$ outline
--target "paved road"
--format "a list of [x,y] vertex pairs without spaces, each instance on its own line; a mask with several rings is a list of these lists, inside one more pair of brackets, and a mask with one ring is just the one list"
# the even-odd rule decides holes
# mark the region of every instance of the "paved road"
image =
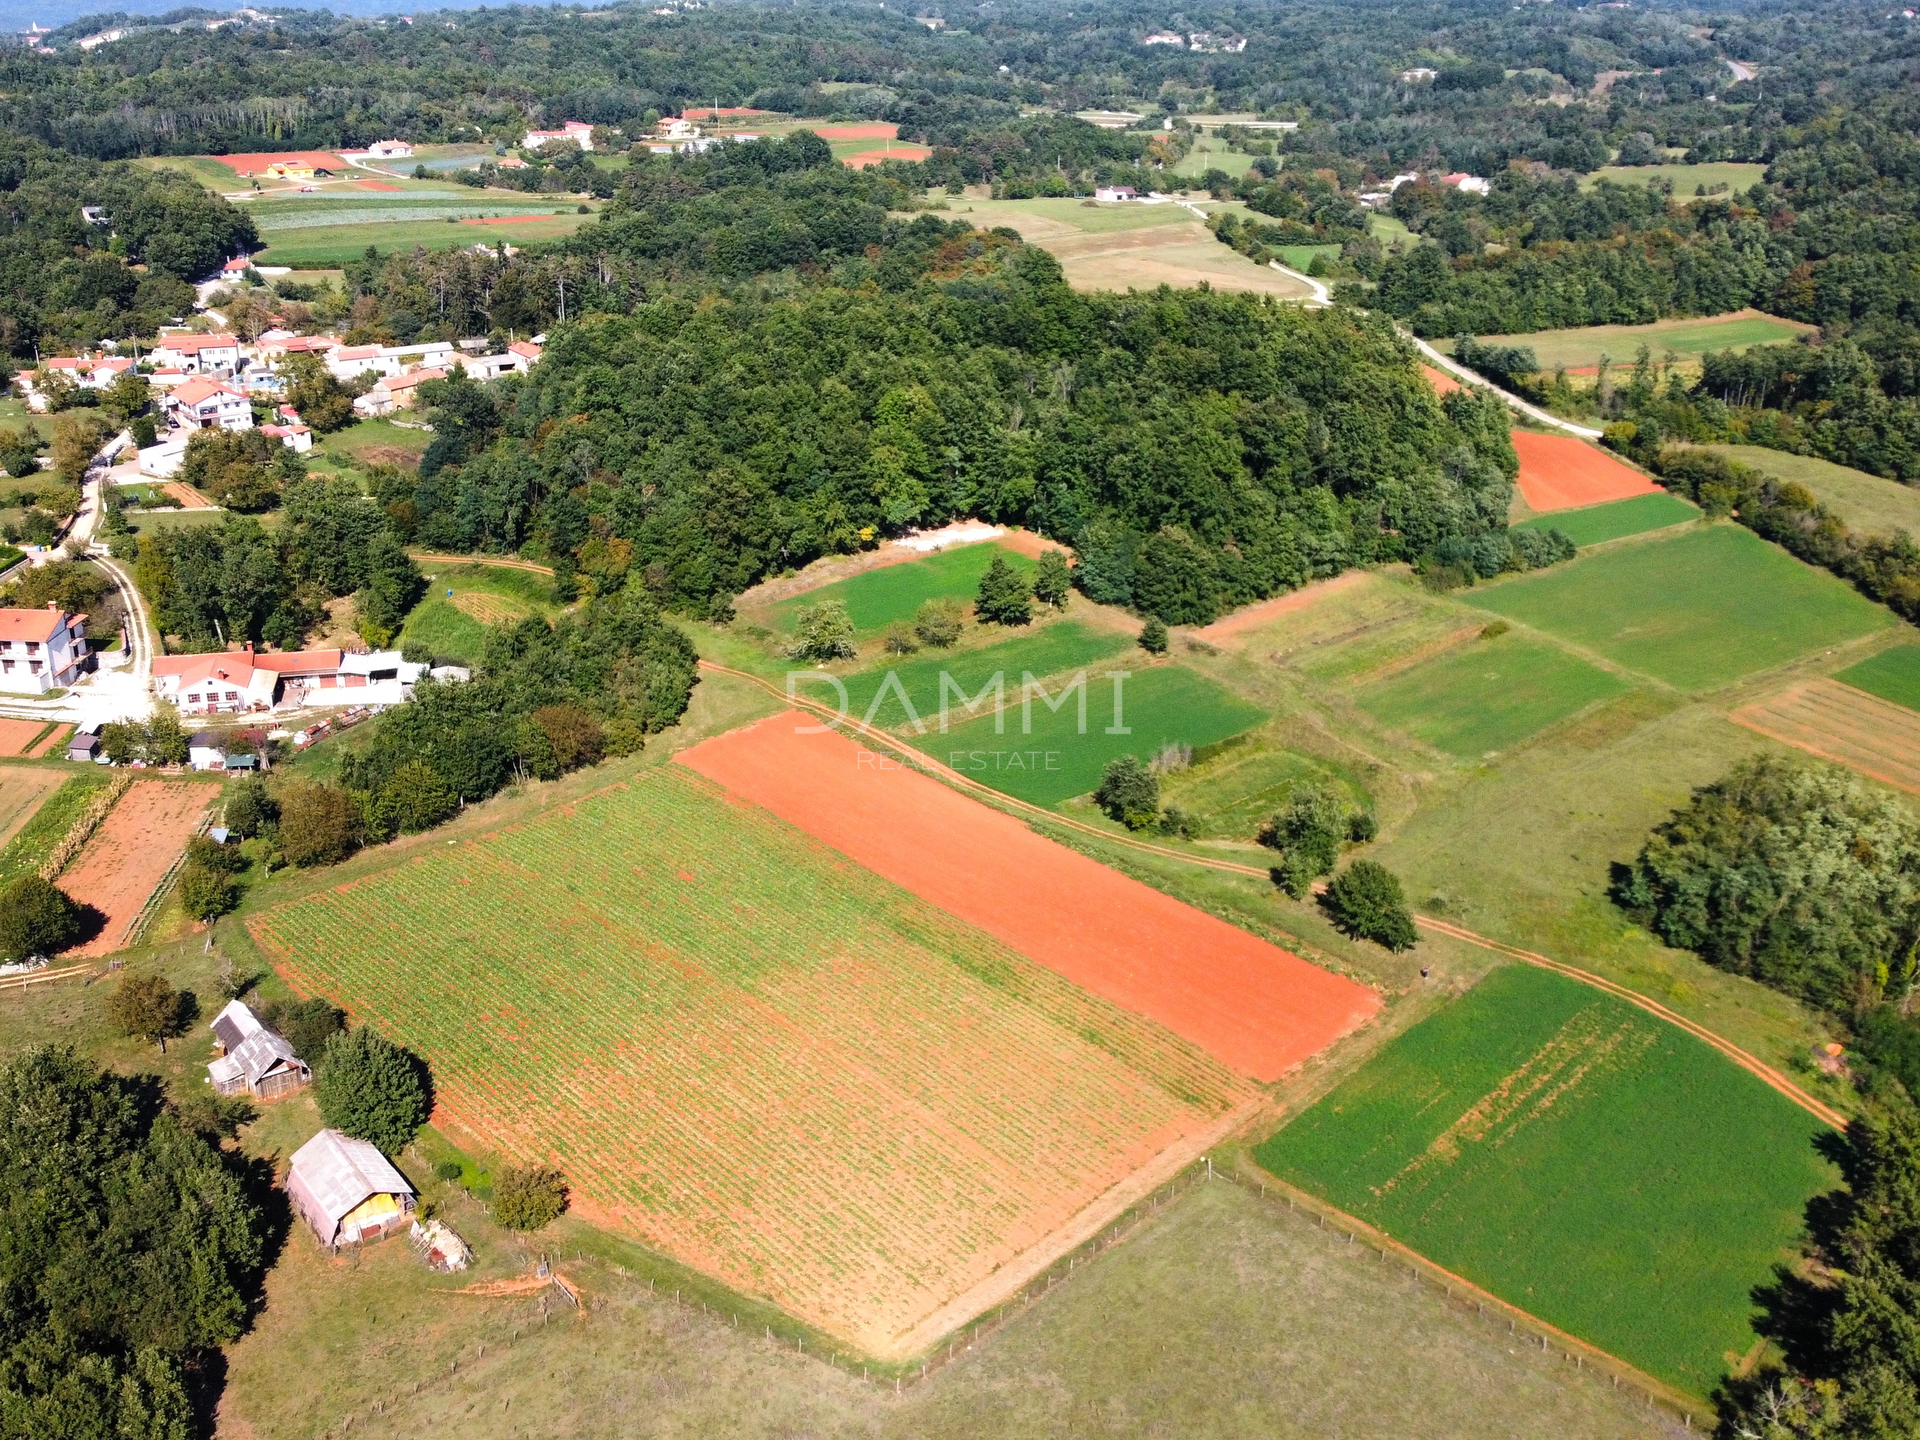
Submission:
[[1492,392],[1500,398],[1511,408],[1541,423],[1587,440],[1600,440],[1603,431],[1564,420],[1494,385],[1484,377],[1462,366],[1423,340],[1401,328],[1401,333],[1409,339],[1429,362],[1461,380]]

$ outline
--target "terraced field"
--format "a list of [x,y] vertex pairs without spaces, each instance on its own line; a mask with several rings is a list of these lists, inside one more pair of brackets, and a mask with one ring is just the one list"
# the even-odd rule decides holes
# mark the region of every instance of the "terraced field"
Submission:
[[300,993],[326,995],[428,1058],[435,1076],[438,1120],[506,1157],[559,1164],[583,1213],[777,1304],[876,1356],[909,1354],[966,1315],[968,1294],[1016,1274],[1020,1256],[1159,1157],[1192,1155],[1254,1094],[1245,1081],[1158,1025],[1106,1002],[683,769],[652,771],[534,820],[263,912],[250,932]]

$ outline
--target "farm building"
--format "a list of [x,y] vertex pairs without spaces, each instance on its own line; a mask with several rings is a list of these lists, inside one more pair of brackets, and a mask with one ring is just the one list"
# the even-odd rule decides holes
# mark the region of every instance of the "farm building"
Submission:
[[77,731],[69,741],[66,752],[68,760],[78,763],[93,763],[100,760],[99,752],[100,742],[97,735]]
[[566,120],[560,130],[529,130],[521,142],[522,149],[539,150],[548,145],[573,141],[582,151],[593,152],[592,125],[582,122]]
[[274,1099],[309,1085],[312,1072],[283,1037],[266,1027],[246,1004],[234,999],[220,1013],[209,1027],[215,1036],[216,1057],[208,1066],[209,1081],[220,1095],[245,1095],[264,1100]]
[[411,698],[411,686],[429,669],[425,664],[405,661],[397,650],[354,654],[338,650],[256,653],[249,644],[240,650],[199,655],[158,657],[152,664],[153,689],[160,699],[177,704],[185,714],[233,713],[319,705],[382,705],[403,703]]
[[410,143],[397,138],[387,140],[375,141],[368,148],[368,155],[376,159],[401,159],[413,157],[414,151]]
[[414,1206],[414,1189],[374,1145],[326,1128],[295,1152],[285,1186],[295,1210],[308,1224],[323,1245],[330,1247],[376,1240],[407,1225]]

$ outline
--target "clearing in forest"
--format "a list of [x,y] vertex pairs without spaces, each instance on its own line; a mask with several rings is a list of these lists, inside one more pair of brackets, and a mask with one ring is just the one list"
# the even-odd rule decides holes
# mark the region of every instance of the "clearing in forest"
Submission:
[[1837,1176],[1812,1148],[1821,1126],[1796,1105],[1688,1034],[1612,996],[1541,968],[1505,967],[1406,1033],[1255,1152],[1268,1170],[1324,1197],[1498,1296],[1686,1391],[1705,1396],[1722,1375],[1725,1357],[1753,1347],[1751,1291],[1792,1255],[1807,1198],[1832,1186]]
[[675,758],[749,801],[772,811],[849,857],[1109,1001],[1165,1026],[1244,1074],[1270,1082],[1367,1020],[1381,1004],[1376,994],[1033,832],[1026,824],[838,733],[818,730],[809,716],[789,711],[702,743]]
[[[886,1359],[910,1356],[986,1307],[1240,1121],[1258,1091],[1196,1045],[1078,986],[680,766],[666,766],[472,842],[432,848],[387,869],[273,908],[250,921],[251,934],[300,994],[324,994],[426,1057],[436,1080],[436,1121],[515,1162],[550,1162],[565,1171],[579,1211]],[[977,886],[971,836],[943,834],[943,866]]]
[[1700,511],[1687,501],[1665,490],[1626,499],[1559,512],[1522,522],[1516,529],[1558,530],[1579,546],[1588,546],[1664,528],[1700,518]]
[[1618,664],[1694,694],[1782,664],[1814,650],[1869,635],[1894,623],[1892,615],[1829,574],[1813,569],[1734,524],[1685,528],[1629,546],[1612,547],[1549,569],[1475,588],[1470,603],[1591,649]]
[[1654,481],[1594,446],[1568,435],[1553,435],[1517,429],[1510,433],[1519,462],[1518,487],[1528,507],[1543,514],[1658,492]]
[[1508,633],[1459,645],[1356,694],[1356,703],[1384,725],[1405,732],[1445,752],[1468,759],[1503,750],[1597,702],[1622,693],[1630,687],[1622,678],[1578,658],[1556,645],[1521,634]]
[[1733,711],[1730,718],[1740,725],[1912,793],[1920,795],[1920,712],[1830,679],[1819,679],[1789,687],[1783,692]]
[[75,952],[82,956],[106,955],[127,943],[128,932],[154,890],[177,859],[221,789],[218,783],[139,781],[115,805],[78,858],[60,877],[60,885],[74,900],[101,910],[106,920],[95,937]]
[[1715,317],[1665,320],[1643,325],[1603,325],[1489,337],[1490,344],[1532,349],[1544,372],[1564,366],[1572,373],[1594,373],[1603,357],[1609,359],[1617,374],[1635,364],[1638,348],[1644,344],[1657,362],[1670,352],[1687,361],[1709,351],[1739,351],[1754,345],[1788,341],[1813,330],[1813,326],[1774,317],[1755,310],[1744,310]]
[[1844,521],[1850,528],[1871,533],[1886,533],[1901,529],[1920,535],[1920,488],[1814,457],[1757,446],[1735,445],[1699,446],[1753,468],[1777,480],[1798,484],[1810,491],[1821,504]]
[[997,542],[953,545],[926,556],[874,568],[790,597],[768,608],[769,624],[790,632],[800,610],[834,600],[845,605],[858,633],[864,638],[896,622],[910,622],[925,600],[951,596],[972,605],[981,577],[996,558],[1004,559],[1030,581],[1036,562]]

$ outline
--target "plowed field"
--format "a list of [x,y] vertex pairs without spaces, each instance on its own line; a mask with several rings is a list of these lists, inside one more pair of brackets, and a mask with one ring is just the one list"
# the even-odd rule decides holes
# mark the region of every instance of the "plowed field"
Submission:
[[106,955],[125,943],[127,931],[196,828],[201,817],[219,793],[219,784],[142,781],[132,786],[107,817],[74,864],[60,876],[60,885],[73,899],[104,911],[107,920],[98,935],[75,953],[87,956]]
[[301,994],[325,994],[425,1056],[434,1071],[438,1120],[512,1159],[551,1162],[566,1171],[579,1210],[883,1357],[910,1355],[1008,1292],[1149,1185],[1237,1124],[1258,1093],[1194,1045],[1071,984],[681,767],[663,767],[531,821],[266,911],[250,931]]
[[47,728],[47,721],[0,718],[0,757],[17,757],[23,755],[26,750]]
[[1164,1025],[1241,1072],[1269,1082],[1366,1021],[1381,1005],[1376,994],[1036,834],[1025,825],[893,760],[874,755],[839,733],[796,734],[811,719],[792,711],[696,745],[676,759],[807,831],[830,846],[1116,1005]]
[[1650,479],[1597,448],[1571,437],[1515,429],[1511,436],[1520,464],[1518,483],[1524,500],[1534,511],[1544,513],[1655,492],[1658,488]]
[[1793,686],[1778,694],[1732,712],[1731,717],[1738,724],[1907,791],[1920,795],[1920,714],[1834,680],[1820,679]]

